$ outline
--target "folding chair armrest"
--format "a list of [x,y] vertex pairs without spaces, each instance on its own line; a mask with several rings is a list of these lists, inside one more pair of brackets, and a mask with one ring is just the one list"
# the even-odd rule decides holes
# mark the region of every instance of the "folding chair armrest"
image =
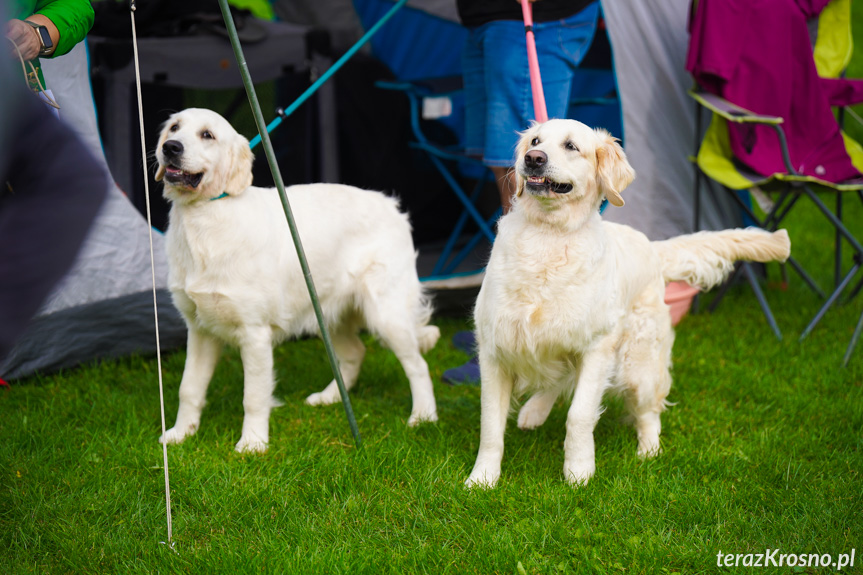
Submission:
[[687,93],[701,105],[729,121],[737,123],[754,123],[772,125],[778,125],[784,122],[782,117],[764,115],[758,114],[734,104],[714,94],[696,89],[692,89]]

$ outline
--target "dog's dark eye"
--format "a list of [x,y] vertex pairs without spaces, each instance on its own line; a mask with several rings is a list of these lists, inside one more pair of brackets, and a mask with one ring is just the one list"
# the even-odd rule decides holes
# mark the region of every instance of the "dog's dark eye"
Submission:
[[214,135],[210,132],[210,131],[206,130],[201,133],[201,138],[204,139],[215,139]]
[[579,151],[577,146],[572,142],[568,140],[565,144],[565,148],[570,151]]
[[169,129],[170,132],[175,132],[179,129],[179,125],[178,123],[174,123]]
[[536,137],[531,140],[531,146],[535,146],[539,144],[540,143],[539,138]]

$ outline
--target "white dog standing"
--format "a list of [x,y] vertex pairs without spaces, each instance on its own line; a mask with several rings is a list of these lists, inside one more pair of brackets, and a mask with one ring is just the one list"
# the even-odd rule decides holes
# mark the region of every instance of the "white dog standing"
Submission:
[[601,402],[607,389],[622,394],[636,425],[639,455],[651,456],[659,452],[660,419],[671,384],[671,351],[674,337],[668,307],[663,300],[666,281],[683,281],[709,289],[727,277],[736,259],[759,261],[786,260],[791,248],[785,230],[771,234],[760,230],[734,230],[698,233],[654,243],[633,228],[602,221],[598,210],[605,197],[616,207],[624,204],[620,193],[635,177],[622,149],[605,130],[594,130],[573,120],[553,120],[532,127],[522,135],[517,151],[518,194],[511,212],[502,218],[475,310],[481,377],[481,439],[475,466],[465,484],[493,487],[500,475],[505,429],[512,394],[534,393],[518,413],[518,427],[529,430],[543,424],[559,395],[571,395],[564,447],[564,477],[573,484],[586,483],[595,471],[593,431],[602,411]]
[[[180,401],[175,425],[161,440],[176,444],[195,432],[199,425],[206,392],[224,342],[239,347],[244,371],[244,423],[236,451],[265,451],[269,441],[269,413],[275,405],[272,345],[288,337],[320,332],[277,191],[252,186],[252,155],[248,142],[219,114],[205,109],[188,109],[172,115],[161,132],[156,152],[159,165],[156,180],[164,180],[164,195],[172,204],[166,240],[169,265],[169,288],[188,326],[187,358],[179,393]],[[421,354],[435,345],[440,330],[428,324],[432,310],[418,280],[410,224],[395,200],[378,193],[340,185],[320,184],[289,187],[287,191],[345,383],[349,389],[356,381],[366,349],[356,333],[363,327],[382,339],[399,359],[409,379],[413,402],[409,425],[438,419],[429,369]],[[308,396],[308,404],[331,404],[341,400],[335,379],[323,391]]]

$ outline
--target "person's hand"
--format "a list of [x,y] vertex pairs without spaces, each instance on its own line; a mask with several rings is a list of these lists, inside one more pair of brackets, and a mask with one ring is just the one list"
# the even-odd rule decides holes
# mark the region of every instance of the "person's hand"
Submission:
[[19,51],[21,56],[26,62],[38,58],[41,47],[41,43],[36,35],[36,30],[21,20],[14,19],[7,22],[6,37],[17,45],[18,49],[17,52],[13,46],[8,46],[14,59],[17,60]]

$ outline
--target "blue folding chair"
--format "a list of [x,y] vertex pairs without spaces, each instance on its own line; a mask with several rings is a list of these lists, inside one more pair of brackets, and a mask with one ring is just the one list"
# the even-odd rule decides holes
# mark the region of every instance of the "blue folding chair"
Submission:
[[[433,100],[446,107],[446,102],[462,90],[462,76],[447,77],[418,80],[379,81],[375,84],[382,89],[399,91],[405,94],[410,104],[410,121],[414,140],[408,145],[425,153],[434,166],[438,170],[462,205],[463,209],[438,258],[430,277],[422,278],[426,280],[454,274],[459,267],[484,239],[493,244],[495,236],[493,229],[494,223],[502,215],[499,207],[489,219],[483,216],[476,205],[486,184],[493,181],[492,172],[482,162],[480,158],[467,155],[461,145],[441,146],[430,140],[423,130],[423,108]],[[469,194],[464,190],[456,174],[477,180],[473,189]],[[470,221],[479,229],[464,243],[465,229]],[[479,269],[467,273],[477,273]],[[445,110],[440,116],[446,116]]]

